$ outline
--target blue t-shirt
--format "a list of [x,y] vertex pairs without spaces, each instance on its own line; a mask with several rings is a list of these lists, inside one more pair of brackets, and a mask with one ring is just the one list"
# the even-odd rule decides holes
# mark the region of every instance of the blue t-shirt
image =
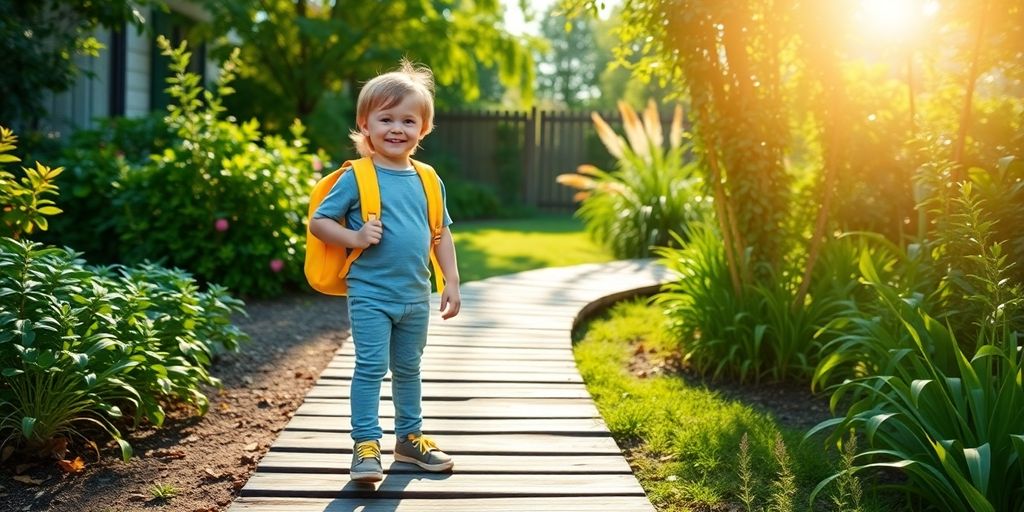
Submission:
[[[383,232],[380,243],[366,248],[353,264],[347,276],[349,296],[370,298],[402,303],[411,303],[430,299],[430,262],[429,255],[431,232],[428,221],[426,196],[420,178],[414,169],[394,170],[375,166],[381,197],[381,219]],[[360,230],[364,223],[361,216],[359,196],[354,172],[344,172],[314,213],[314,218],[330,218],[339,221],[344,217],[348,229]],[[445,205],[442,224],[447,227],[452,223]],[[441,183],[442,200],[445,196],[445,188]]]

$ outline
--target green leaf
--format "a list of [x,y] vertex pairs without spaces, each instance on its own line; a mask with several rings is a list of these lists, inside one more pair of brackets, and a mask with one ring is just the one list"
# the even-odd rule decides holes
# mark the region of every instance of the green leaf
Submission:
[[35,425],[37,420],[33,417],[27,416],[23,416],[21,423],[21,429],[23,437],[27,439],[31,439],[33,434]]
[[123,461],[128,462],[133,455],[133,450],[130,444],[126,441],[120,437],[116,437],[115,439],[119,446],[121,451]]

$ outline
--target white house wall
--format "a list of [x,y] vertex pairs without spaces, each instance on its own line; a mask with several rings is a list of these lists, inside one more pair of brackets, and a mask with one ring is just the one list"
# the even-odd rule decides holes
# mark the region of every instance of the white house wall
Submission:
[[[44,101],[49,113],[48,119],[44,121],[45,130],[55,136],[60,137],[74,130],[93,126],[96,118],[109,116],[110,95],[109,91],[110,67],[110,55],[104,48],[98,57],[76,56],[75,61],[81,71],[71,89],[58,94],[48,93]],[[104,30],[94,34],[98,41],[106,47],[110,47],[111,39],[109,30]]]
[[150,111],[151,107],[150,81],[152,63],[151,54],[152,48],[151,35],[144,31],[140,33],[135,27],[129,27],[126,36],[126,51],[125,112],[125,116],[130,118],[146,116]]

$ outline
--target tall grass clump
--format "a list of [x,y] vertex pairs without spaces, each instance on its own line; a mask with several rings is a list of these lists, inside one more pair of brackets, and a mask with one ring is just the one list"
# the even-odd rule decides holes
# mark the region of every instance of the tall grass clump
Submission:
[[[1021,510],[1024,501],[1024,405],[1024,390],[1020,377],[1022,370],[1020,334],[1011,327],[1009,312],[1021,309],[1020,287],[1009,292],[1014,298],[996,306],[991,315],[979,321],[978,344],[972,356],[967,356],[951,330],[913,301],[908,301],[880,278],[872,260],[866,255],[860,260],[864,281],[878,293],[879,300],[898,318],[909,343],[891,347],[879,374],[844,381],[833,389],[833,407],[852,396],[854,400],[843,416],[821,423],[809,432],[808,436],[832,429],[832,439],[852,429],[864,436],[869,448],[855,455],[856,464],[819,483],[815,494],[832,481],[859,472],[877,468],[892,468],[906,475],[906,483],[895,484],[937,510],[971,510],[978,511]],[[989,253],[977,256],[980,263],[997,273],[1006,266],[995,243]]]
[[656,299],[671,320],[671,327],[686,358],[700,373],[716,377],[736,378],[742,382],[767,380],[782,381],[809,377],[816,365],[820,341],[813,334],[845,310],[844,304],[852,299],[857,284],[852,279],[856,251],[847,241],[835,240],[824,247],[821,264],[817,266],[810,290],[803,303],[793,304],[797,281],[783,277],[798,275],[794,272],[777,275],[769,273],[769,278],[758,284],[748,284],[738,289],[732,286],[724,247],[716,227],[706,223],[693,223],[688,228],[688,242],[678,239],[683,248],[662,247],[656,250],[663,264],[676,276],[675,280],[663,286]]
[[616,170],[603,170],[591,165],[581,165],[575,174],[562,174],[556,179],[559,183],[577,189],[576,200],[582,203],[577,213],[584,221],[588,232],[597,242],[606,247],[618,258],[647,257],[653,254],[654,247],[676,245],[677,241],[670,233],[680,232],[690,223],[702,217],[707,202],[701,192],[702,183],[696,162],[687,158],[691,145],[682,128],[682,107],[676,106],[666,149],[659,111],[652,100],[640,117],[626,102],[619,102],[626,138],[619,137],[599,114],[593,112],[592,117],[599,137],[612,156],[617,159]]

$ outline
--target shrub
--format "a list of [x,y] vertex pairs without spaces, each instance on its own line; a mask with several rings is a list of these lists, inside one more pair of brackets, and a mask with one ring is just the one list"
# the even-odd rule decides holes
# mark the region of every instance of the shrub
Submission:
[[114,263],[122,261],[119,239],[119,227],[122,221],[121,213],[115,206],[117,198],[123,193],[125,177],[131,172],[147,164],[153,154],[161,152],[171,144],[173,137],[164,121],[164,115],[151,115],[139,119],[115,118],[104,120],[98,129],[74,131],[66,145],[50,158],[66,168],[57,181],[64,193],[61,198],[62,215],[53,218],[52,227],[44,236],[37,236],[36,241],[56,245],[69,246],[80,252],[92,263]]
[[696,175],[697,163],[685,160],[689,147],[682,130],[682,108],[677,106],[669,136],[669,147],[665,150],[662,127],[656,105],[651,101],[643,114],[643,123],[629,104],[619,103],[628,144],[612,130],[596,112],[592,116],[598,134],[608,150],[619,161],[615,171],[605,171],[591,165],[581,165],[575,174],[558,175],[557,182],[581,190],[575,197],[583,203],[577,213],[585,222],[586,229],[597,242],[609,248],[617,258],[651,257],[654,247],[676,246],[686,240],[674,238],[671,233],[684,233],[688,224],[703,217],[706,202],[699,192],[703,181]]
[[135,424],[144,418],[159,426],[164,420],[163,400],[182,400],[205,412],[208,403],[199,386],[219,383],[208,373],[212,353],[219,348],[234,350],[245,336],[230,324],[230,314],[243,311],[241,302],[228,296],[224,288],[212,284],[206,292],[199,292],[193,279],[182,271],[161,269],[155,266],[90,268],[72,251],[4,238],[0,240],[0,379],[0,435],[3,445],[11,443],[33,450],[44,450],[59,437],[85,437],[89,427],[99,427],[117,440],[126,461],[132,454],[130,445],[122,439],[118,424],[127,416],[134,415]]
[[[1024,391],[1020,379],[1022,368],[1020,338],[1011,328],[1007,316],[997,314],[987,328],[987,334],[972,358],[965,355],[952,332],[914,303],[906,301],[895,289],[882,281],[869,258],[861,258],[864,280],[877,291],[880,301],[898,317],[910,343],[888,350],[883,373],[847,381],[834,388],[833,406],[851,394],[857,397],[844,416],[821,423],[807,433],[808,437],[831,428],[833,441],[852,429],[862,433],[871,448],[856,455],[856,464],[819,483],[814,495],[835,479],[878,468],[891,468],[906,474],[907,482],[897,484],[938,510],[1020,510],[1024,505],[1024,434]],[[1020,306],[1020,294],[1001,308],[1004,312]]]
[[198,76],[186,71],[190,55],[183,45],[173,49],[165,39],[160,42],[164,54],[170,58],[173,76],[168,79],[170,94],[176,101],[165,121],[177,139],[147,165],[132,169],[124,176],[123,187],[114,200],[121,216],[118,228],[125,263],[155,260],[186,269],[204,281],[215,281],[239,293],[263,297],[279,293],[286,283],[301,283],[305,216],[309,192],[314,182],[314,156],[306,152],[303,128],[298,122],[291,127],[292,139],[260,135],[258,123],[254,120],[236,125],[232,119],[219,119],[223,109],[219,99],[229,93],[238,56],[228,60],[217,84],[217,94],[202,89]]
[[689,225],[689,241],[680,249],[663,247],[656,250],[664,265],[678,278],[664,286],[655,299],[665,310],[686,357],[699,372],[717,377],[734,377],[742,381],[767,379],[777,381],[808,377],[816,366],[819,346],[813,335],[842,312],[856,285],[850,275],[853,250],[843,241],[834,241],[825,246],[821,264],[816,266],[811,289],[804,304],[794,305],[795,282],[785,280],[785,276],[797,276],[797,272],[785,273],[781,276],[771,275],[762,284],[749,285],[737,293],[731,282],[721,238],[715,228],[704,222]]
[[[18,238],[23,234],[31,234],[37,228],[44,231],[49,227],[47,217],[62,212],[53,201],[42,196],[58,194],[58,188],[53,182],[62,172],[63,168],[50,168],[37,162],[35,168],[21,168],[25,176],[18,180],[14,174],[0,168],[0,235]],[[17,136],[9,129],[0,125],[0,164],[19,162],[21,158],[8,154],[16,148]]]

